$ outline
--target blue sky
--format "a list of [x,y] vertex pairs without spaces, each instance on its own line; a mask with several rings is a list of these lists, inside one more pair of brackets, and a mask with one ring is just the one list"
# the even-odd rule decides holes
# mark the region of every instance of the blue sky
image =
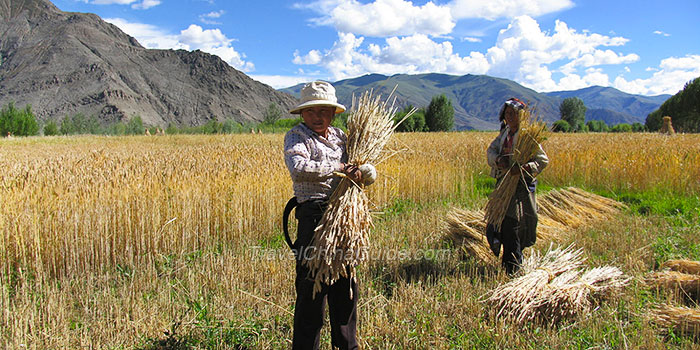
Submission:
[[52,0],[60,10],[94,13],[133,36],[146,48],[200,50],[214,54],[253,78],[277,88],[286,87],[315,79],[335,81],[371,73],[392,74],[416,74],[433,72],[457,75],[481,74],[510,79],[540,92],[578,89],[594,85],[610,86],[629,93],[646,95],[675,94],[689,81],[700,76],[700,0],[645,0],[627,1],[593,0],[464,0],[432,1],[380,0],[255,1],[225,0]]

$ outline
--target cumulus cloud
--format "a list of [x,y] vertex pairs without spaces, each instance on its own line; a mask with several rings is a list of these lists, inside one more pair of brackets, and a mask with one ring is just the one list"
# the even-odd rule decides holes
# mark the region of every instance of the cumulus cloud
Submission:
[[452,16],[456,19],[477,18],[490,20],[494,20],[498,18],[513,18],[522,15],[526,15],[534,17],[567,9],[574,6],[573,2],[569,0],[494,0],[486,1],[464,0],[454,0],[448,5],[451,9]]
[[328,0],[319,0],[306,5],[297,4],[296,7],[310,9],[320,13],[322,17],[312,19],[312,23],[319,25],[326,25],[334,27],[340,32],[373,37],[403,36],[421,33],[426,35],[437,36],[451,33],[455,25],[449,7],[436,5],[431,1],[422,6],[415,6],[411,1],[397,0],[378,0],[365,4],[355,0],[346,1]]
[[110,5],[114,4],[121,5],[131,5],[132,8],[137,9],[147,9],[158,5],[162,2],[159,0],[140,0],[142,1],[134,0],[83,0],[83,2],[92,4],[101,5]]
[[620,76],[616,77],[613,83],[615,88],[631,93],[647,95],[675,94],[683,88],[687,82],[700,76],[700,55],[689,55],[682,57],[670,57],[662,60],[658,68],[654,68],[650,71],[655,71],[651,77],[646,79],[636,79],[629,81]]
[[115,25],[121,29],[126,33],[134,37],[145,47],[155,49],[175,49],[194,50],[198,49],[205,52],[216,55],[233,67],[240,70],[247,72],[254,70],[254,64],[245,60],[245,55],[236,51],[232,45],[233,39],[230,39],[218,29],[209,29],[205,30],[200,26],[193,24],[183,30],[178,34],[169,33],[155,26],[146,24],[129,22],[123,19],[117,18],[109,18],[104,20]]

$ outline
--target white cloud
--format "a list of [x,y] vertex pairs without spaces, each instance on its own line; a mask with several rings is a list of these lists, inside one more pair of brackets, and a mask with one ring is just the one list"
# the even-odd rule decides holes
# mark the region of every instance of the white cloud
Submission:
[[227,38],[219,29],[214,29],[204,30],[200,26],[193,24],[183,30],[178,34],[169,33],[155,26],[146,24],[129,22],[123,19],[117,18],[107,18],[106,21],[115,25],[121,29],[126,33],[134,37],[145,47],[155,49],[175,49],[194,50],[198,49],[205,52],[216,55],[233,67],[240,70],[247,72],[254,70],[254,64],[245,60],[245,55],[236,51],[230,44],[235,40]]
[[83,2],[98,5],[110,5],[114,4],[121,5],[126,5],[133,4],[130,6],[134,9],[142,9],[144,10],[158,5],[162,2],[159,0],[144,0],[140,1],[134,0],[82,0]]
[[455,19],[478,18],[490,20],[494,20],[498,18],[512,18],[522,15],[526,15],[534,17],[567,9],[574,6],[573,2],[569,0],[493,0],[487,1],[465,0],[454,0],[448,5],[451,9],[452,15]]
[[688,55],[684,57],[670,57],[662,60],[658,68],[649,79],[636,79],[629,81],[619,76],[614,79],[613,86],[616,88],[631,93],[647,95],[675,94],[683,88],[686,83],[700,76],[700,55]]
[[455,26],[449,7],[436,5],[431,1],[422,6],[415,6],[411,1],[397,0],[376,0],[370,3],[364,4],[356,0],[343,1],[331,0],[319,0],[306,5],[297,4],[296,7],[311,9],[321,14],[322,17],[313,19],[312,23],[319,25],[325,25],[332,26],[341,32],[374,37],[401,36],[407,35],[422,34],[434,36],[449,34]]
[[224,9],[219,11],[209,12],[210,13],[200,15],[199,17],[200,21],[206,24],[213,25],[217,25],[222,24],[219,22],[215,20],[221,18],[225,13]]
[[250,75],[251,78],[258,81],[266,84],[276,89],[284,88],[311,81],[316,79],[316,77],[295,75],[295,76],[269,75]]
[[481,38],[471,37],[465,37],[461,39],[463,40],[461,41],[465,41],[475,43],[482,42],[482,40]]
[[671,35],[662,31],[657,30],[653,32],[653,34],[662,35],[660,36],[668,37]]

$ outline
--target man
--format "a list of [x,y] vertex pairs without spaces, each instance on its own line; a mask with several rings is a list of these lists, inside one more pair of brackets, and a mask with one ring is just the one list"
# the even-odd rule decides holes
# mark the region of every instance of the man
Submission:
[[310,259],[317,251],[311,244],[314,232],[327,206],[327,201],[341,179],[333,173],[340,172],[345,174],[354,181],[360,181],[362,175],[356,166],[346,164],[348,157],[346,149],[347,138],[343,131],[330,125],[335,115],[345,111],[345,107],[337,102],[334,87],[328,82],[316,81],[305,85],[301,91],[301,103],[289,112],[293,114],[301,114],[303,122],[293,128],[285,135],[284,146],[285,162],[292,178],[294,193],[297,201],[296,216],[298,223],[297,238],[293,245],[297,259],[295,284],[297,295],[294,318],[293,341],[292,349],[318,349],[320,345],[320,337],[326,300],[328,301],[331,327],[331,341],[333,346],[342,349],[357,349],[356,329],[358,288],[356,283],[349,278],[342,278],[331,285],[324,285],[321,292],[314,297],[313,290],[314,281],[309,274],[309,268],[304,265],[304,259]]

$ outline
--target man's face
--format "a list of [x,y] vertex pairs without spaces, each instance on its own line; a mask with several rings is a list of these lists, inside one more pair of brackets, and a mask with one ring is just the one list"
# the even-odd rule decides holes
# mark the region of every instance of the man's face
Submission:
[[301,111],[301,115],[304,122],[309,128],[318,134],[325,136],[328,128],[330,126],[333,117],[335,113],[335,107],[331,106],[315,106],[306,108]]

